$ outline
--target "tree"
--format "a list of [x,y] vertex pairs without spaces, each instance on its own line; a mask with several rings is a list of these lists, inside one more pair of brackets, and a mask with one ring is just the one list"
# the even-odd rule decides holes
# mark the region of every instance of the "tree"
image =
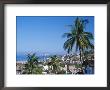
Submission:
[[57,74],[60,70],[61,62],[60,64],[60,59],[55,55],[51,56],[50,59],[51,60],[48,64],[50,67],[51,65],[51,73],[53,73]]
[[71,27],[71,31],[68,33],[64,33],[63,37],[66,37],[67,39],[67,40],[64,44],[64,46],[63,46],[65,50],[67,50],[68,53],[72,52],[73,47],[76,47],[76,51],[78,51],[79,49],[80,55],[80,60],[81,62],[82,53],[84,49],[93,48],[94,48],[94,46],[91,41],[92,39],[93,41],[93,37],[92,33],[84,31],[87,23],[88,23],[88,20],[86,19],[84,20],[77,17],[73,25],[68,25]]
[[27,56],[27,60],[28,59],[26,64],[25,65],[25,73],[28,74],[41,74],[42,72],[42,68],[38,66],[38,57],[34,54],[36,53],[32,54],[28,54]]

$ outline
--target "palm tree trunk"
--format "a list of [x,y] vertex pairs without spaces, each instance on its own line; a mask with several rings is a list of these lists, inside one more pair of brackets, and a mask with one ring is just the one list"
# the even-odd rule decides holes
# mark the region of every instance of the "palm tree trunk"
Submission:
[[[83,62],[83,56],[82,58],[83,53],[82,55],[82,50],[80,48],[80,57],[81,67]],[[82,67],[81,68],[82,70]]]
[[69,64],[67,64],[67,72],[69,72]]
[[80,62],[81,60],[81,48],[80,50]]

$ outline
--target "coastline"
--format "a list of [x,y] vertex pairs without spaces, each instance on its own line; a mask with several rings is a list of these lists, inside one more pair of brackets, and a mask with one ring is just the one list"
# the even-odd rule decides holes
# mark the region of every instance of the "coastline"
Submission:
[[25,61],[21,60],[23,61],[19,60],[21,61],[16,61],[16,64],[20,64],[18,63],[22,64],[26,64],[28,62],[26,61]]

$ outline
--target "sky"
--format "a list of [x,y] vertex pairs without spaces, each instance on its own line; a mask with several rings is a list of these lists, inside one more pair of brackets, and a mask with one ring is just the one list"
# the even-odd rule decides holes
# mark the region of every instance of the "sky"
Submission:
[[[72,25],[74,22],[76,18],[76,16],[17,16],[16,19],[16,26],[17,42],[17,53],[31,52],[48,53],[66,53],[63,48],[63,45],[66,40],[67,39],[62,37],[62,36],[65,32],[69,32],[70,30],[70,28],[66,26],[68,25]],[[78,18],[88,19],[89,23],[87,24],[85,32],[86,31],[88,31],[94,34],[94,17],[92,16],[83,16]]]

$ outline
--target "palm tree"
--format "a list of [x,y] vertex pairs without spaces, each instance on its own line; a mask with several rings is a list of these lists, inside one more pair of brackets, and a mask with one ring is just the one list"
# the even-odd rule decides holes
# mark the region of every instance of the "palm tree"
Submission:
[[60,59],[55,55],[54,55],[50,57],[50,61],[51,60],[48,65],[51,66],[52,73],[58,74],[57,73],[59,70],[60,72]]
[[84,49],[93,48],[94,48],[94,46],[91,42],[91,41],[93,38],[93,37],[92,33],[84,31],[87,23],[88,23],[88,20],[86,19],[84,20],[77,17],[73,25],[68,25],[71,27],[71,31],[68,33],[64,33],[63,37],[67,37],[67,41],[65,42],[63,48],[64,46],[65,51],[66,49],[68,53],[72,52],[73,47],[75,46],[76,47],[76,51],[78,51],[79,49],[80,55],[80,60],[81,62],[82,53]]
[[32,54],[28,54],[27,57],[28,60],[26,64],[25,65],[25,73],[28,74],[41,74],[42,70],[38,65],[38,57],[34,54],[36,53]]

